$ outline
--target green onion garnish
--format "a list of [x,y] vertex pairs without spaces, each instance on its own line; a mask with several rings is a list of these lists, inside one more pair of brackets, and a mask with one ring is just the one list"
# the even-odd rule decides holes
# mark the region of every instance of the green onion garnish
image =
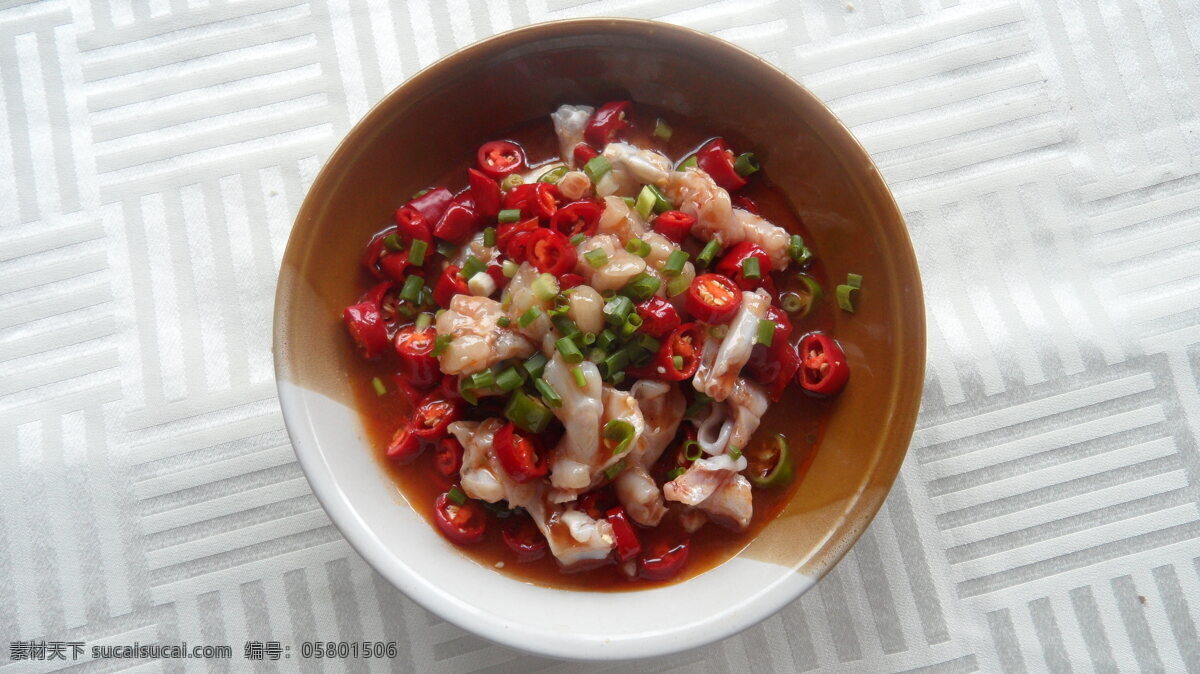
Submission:
[[479,390],[492,388],[495,384],[495,374],[492,370],[487,369],[473,375],[471,379],[471,388]]
[[611,442],[616,443],[613,449],[613,456],[621,454],[629,450],[636,433],[635,427],[628,421],[620,419],[614,419],[607,422],[603,429],[603,435],[605,439]]
[[496,244],[496,229],[493,227],[486,227],[483,231],[483,243],[485,247],[494,247]]
[[667,481],[672,481],[682,475],[686,472],[684,468],[680,467],[674,468],[666,474]]
[[682,371],[684,368],[684,360],[682,356],[678,355],[674,355],[672,358],[673,365],[676,371]]
[[738,447],[734,445],[730,445],[727,451],[727,453],[732,459],[736,461],[740,459],[742,455],[742,451]]
[[836,287],[836,297],[838,305],[842,310],[853,313],[855,309],[852,296],[852,293],[860,289],[847,284],[843,284]]
[[627,349],[621,349],[607,356],[602,364],[604,375],[610,379],[623,371],[630,364],[630,357]]
[[523,379],[519,370],[515,366],[511,366],[499,373],[495,379],[495,386],[500,390],[504,392],[509,392],[521,386]]
[[565,362],[572,364],[576,364],[583,361],[583,355],[574,341],[567,337],[559,338],[555,343],[556,349],[562,357]]
[[414,239],[410,247],[409,256],[409,263],[416,266],[420,266],[424,264],[425,258],[429,245],[426,241],[419,239]]
[[621,294],[628,296],[638,302],[644,301],[655,294],[662,284],[660,279],[645,272],[641,272],[632,278],[621,290]]
[[635,207],[636,201],[633,197],[622,197],[622,201],[623,200],[627,207],[631,209]]
[[585,375],[580,366],[575,366],[571,368],[571,373],[577,386],[580,388],[587,388],[587,380]]
[[386,394],[387,390],[386,386],[382,380],[378,377],[374,377],[371,382],[372,385],[375,391],[378,396],[382,396]]
[[627,468],[625,459],[621,459],[621,460],[605,469],[604,472],[606,479],[612,480]]
[[421,291],[424,286],[424,280],[419,276],[409,274],[406,278],[399,295],[400,299],[416,304],[420,302]]
[[404,246],[397,233],[393,233],[384,238],[384,244],[387,249],[394,252],[398,252],[403,250]]
[[690,168],[696,168],[698,165],[696,154],[692,154],[683,160],[676,168],[677,171],[684,171]]
[[472,254],[468,256],[463,265],[460,274],[464,279],[469,281],[475,274],[485,271],[486,265],[479,258]]
[[649,185],[645,186],[654,194],[656,200],[653,209],[655,213],[660,213],[674,209],[674,205],[660,189],[653,185]]
[[613,332],[606,328],[597,336],[595,344],[600,349],[606,350],[616,342],[618,336]]
[[661,118],[656,119],[656,120],[655,128],[653,133],[654,137],[666,142],[670,142],[673,132],[672,128]]
[[460,248],[449,242],[445,241],[439,241],[436,245],[436,252],[446,258],[452,258],[456,256]]
[[430,188],[425,188],[420,190],[419,190],[411,195],[410,200],[414,200],[419,198],[427,194],[433,190]]
[[853,273],[847,273],[847,284],[857,289],[861,289],[862,285],[862,275]]
[[721,248],[719,242],[714,239],[708,242],[696,258],[696,263],[701,267],[707,267],[717,256],[720,252]]
[[789,245],[787,251],[790,258],[798,264],[803,265],[810,261],[812,257],[812,253],[806,246],[802,237],[798,235],[791,235]]
[[728,326],[723,324],[709,326],[708,330],[708,334],[715,339],[721,340],[725,338],[728,333]]
[[499,211],[497,218],[498,221],[502,223],[514,223],[519,221],[521,216],[521,211],[518,209],[505,209]]
[[547,428],[553,418],[553,414],[543,403],[519,390],[514,390],[504,411],[505,417],[511,421],[518,427],[527,432],[540,434]]
[[520,185],[524,184],[524,178],[520,175],[514,173],[507,176],[501,181],[500,186],[503,191],[508,192]]
[[669,297],[674,297],[684,292],[690,287],[691,280],[681,275],[680,276],[676,276],[668,281],[667,290]]
[[679,276],[690,256],[685,252],[679,249],[674,249],[668,257],[661,271],[664,276],[671,277]]
[[734,169],[739,175],[744,177],[756,172],[761,168],[759,163],[752,152],[748,152],[742,154],[737,157],[734,163]]
[[577,246],[586,240],[586,235],[582,233],[579,233],[572,236],[569,240],[572,246]]
[[528,358],[522,365],[523,368],[530,378],[534,378],[541,377],[548,362],[548,358],[541,352],[537,352]]
[[685,459],[689,461],[699,460],[703,454],[702,448],[696,440],[687,440],[683,447]]
[[798,294],[793,292],[785,292],[780,297],[780,305],[783,310],[788,313],[795,313],[804,308],[804,302]]
[[435,345],[431,352],[432,355],[437,356],[441,355],[449,345],[452,340],[452,336],[448,335],[440,335],[435,338]]
[[401,314],[407,318],[412,318],[416,313],[412,306],[405,304],[401,304],[397,309]]
[[415,323],[415,328],[418,332],[422,332],[428,328],[429,328],[433,321],[433,315],[427,312],[422,312],[417,317]]
[[742,273],[744,279],[751,280],[757,280],[762,277],[759,257],[751,256],[744,259],[742,263]]
[[657,199],[651,187],[648,185],[642,188],[635,202],[635,208],[644,220],[652,213]]
[[497,324],[499,327],[506,328],[510,327],[511,323],[510,317],[501,315],[497,320]]
[[585,165],[583,171],[592,182],[594,184],[604,177],[612,168],[608,160],[602,156],[597,156],[588,161]]
[[623,295],[619,295],[614,297],[606,303],[603,309],[603,313],[608,323],[615,326],[620,326],[625,324],[630,314],[634,309],[633,302],[627,297]]
[[529,308],[526,312],[519,317],[518,322],[519,327],[523,328],[527,327],[541,316],[543,312],[539,307],[534,306]]
[[594,344],[596,340],[596,334],[589,332],[582,335],[582,341],[584,346],[590,346]]
[[568,172],[568,166],[558,166],[547,171],[537,178],[537,182],[553,184],[557,184],[562,177]]
[[467,402],[472,405],[476,405],[478,402],[476,391],[471,388],[472,380],[470,377],[460,377],[458,385],[458,390],[461,397]]
[[651,246],[647,243],[640,239],[635,237],[630,239],[626,244],[625,248],[629,252],[640,257],[645,258],[649,256],[651,252]]
[[566,315],[555,315],[551,320],[553,324],[563,336],[569,338],[580,333],[580,330],[575,322]]
[[502,274],[507,278],[513,278],[519,269],[519,265],[511,260],[504,260],[502,267]]
[[467,501],[467,497],[463,491],[456,485],[451,488],[447,494],[448,499],[460,506],[464,505]]
[[756,339],[756,343],[768,347],[772,346],[773,337],[776,327],[775,322],[769,319],[760,319],[757,328]]
[[534,386],[542,396],[548,406],[552,408],[558,408],[562,406],[563,402],[561,397],[553,387],[543,379],[538,378],[533,380]]
[[542,273],[532,282],[532,290],[534,294],[539,300],[544,301],[550,300],[559,294],[559,286],[554,276],[546,273]]
[[588,264],[592,267],[597,269],[606,265],[608,261],[608,254],[602,249],[598,248],[587,252],[583,256]]

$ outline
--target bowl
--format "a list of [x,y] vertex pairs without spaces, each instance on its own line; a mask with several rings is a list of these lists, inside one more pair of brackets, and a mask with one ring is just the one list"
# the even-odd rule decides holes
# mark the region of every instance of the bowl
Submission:
[[[783,73],[753,55],[709,35],[662,23],[617,19],[582,19],[534,25],[492,37],[440,60],[392,91],[351,130],[318,174],[295,221],[281,268],[275,305],[274,352],[279,398],[294,449],[314,492],[337,527],[368,563],[409,597],[448,621],[504,645],[546,656],[577,659],[620,659],[661,655],[705,645],[750,627],[799,597],[839,560],[867,527],[898,473],[914,426],[923,381],[925,325],[918,269],[903,220],[884,181],[863,148],[816,97]],[[837,312],[835,332],[845,348],[853,374],[825,428],[824,441],[799,492],[759,536],[728,562],[683,582],[635,592],[583,593],[521,583],[462,555],[411,509],[376,460],[354,407],[346,360],[355,357],[340,319],[341,308],[354,300],[361,245],[405,199],[499,133],[569,102],[595,103],[624,98],[673,110],[756,151],[772,181],[786,192],[832,278],[856,271],[865,277],[855,313]]]

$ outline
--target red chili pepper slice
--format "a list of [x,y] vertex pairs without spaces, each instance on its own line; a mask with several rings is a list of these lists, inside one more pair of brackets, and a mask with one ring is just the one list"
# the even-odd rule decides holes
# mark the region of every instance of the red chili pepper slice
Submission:
[[428,243],[433,242],[429,223],[421,212],[412,206],[407,205],[399,208],[394,215],[394,220],[397,225],[397,232],[401,240],[408,246],[414,239],[419,239]]
[[[723,254],[719,261],[714,267],[714,271],[730,278],[743,290],[753,290],[764,285],[765,281],[770,279],[771,259],[762,247],[749,241],[743,241],[736,244]],[[744,277],[744,261],[752,257],[758,259],[759,279],[748,279]]]
[[387,293],[395,287],[395,283],[389,280],[378,283],[363,294],[359,299],[359,303],[369,303],[381,309]]
[[452,478],[458,475],[462,467],[464,453],[464,449],[459,441],[450,435],[439,440],[434,458],[436,468],[441,475],[448,478]]
[[529,517],[513,515],[509,517],[501,530],[502,539],[506,545],[516,556],[519,562],[525,563],[535,561],[544,556],[548,546],[546,541],[541,532]]
[[468,168],[470,194],[475,206],[475,210],[479,215],[487,217],[494,217],[499,213],[502,196],[500,187],[496,180],[473,168]]
[[486,143],[480,147],[477,153],[477,159],[480,170],[491,178],[498,179],[523,169],[526,165],[525,153],[519,145],[509,141],[501,140]]
[[536,183],[527,183],[516,186],[503,195],[503,209],[508,210],[518,209],[522,211],[524,218],[533,217],[527,214],[529,207],[528,202],[533,193]]
[[446,492],[438,496],[435,502],[434,519],[438,528],[445,537],[455,543],[460,545],[477,543],[483,538],[487,525],[486,515],[481,507],[474,501],[469,500],[461,505],[454,503]]
[[386,450],[387,457],[403,464],[409,463],[419,455],[423,447],[419,439],[411,431],[409,425],[404,425],[396,430]]
[[513,239],[519,234],[533,231],[539,228],[539,224],[537,218],[531,218],[514,223],[501,223],[497,229],[497,245],[504,254],[510,258],[516,259],[514,255],[510,252]]
[[729,191],[737,190],[748,183],[735,169],[735,157],[723,138],[716,138],[704,145],[697,153],[697,161],[699,168],[705,171],[721,187]]
[[436,303],[443,308],[448,308],[453,297],[458,294],[469,294],[469,289],[466,281],[459,275],[460,267],[453,265],[446,267],[434,286],[433,296]]
[[677,310],[671,303],[662,298],[654,296],[636,305],[636,310],[643,322],[639,330],[659,340],[674,331],[681,323]]
[[731,196],[731,201],[733,206],[747,211],[754,214],[759,214],[759,208],[757,203],[748,197],[739,194]]
[[379,258],[378,267],[385,277],[392,279],[397,282],[403,282],[407,275],[406,271],[410,266],[408,251],[403,251],[396,253],[388,253]]
[[578,253],[567,237],[560,233],[547,229],[539,229],[527,235],[528,240],[523,242],[526,259],[541,272],[559,276],[575,268],[578,257]]
[[601,148],[616,138],[618,132],[631,125],[629,117],[632,112],[632,104],[629,100],[607,102],[597,110],[589,121],[584,133],[585,140],[593,146]]
[[585,143],[578,143],[573,150],[573,157],[576,167],[582,168],[586,163],[600,154],[596,149]]
[[448,375],[443,377],[439,386],[440,393],[444,399],[458,401],[462,400],[461,394],[459,390],[459,379],[458,375]]
[[555,185],[547,183],[535,183],[528,204],[531,217],[538,217],[540,221],[549,222],[557,210],[558,189]]
[[368,359],[376,359],[386,348],[388,339],[386,326],[381,316],[379,306],[368,302],[363,302],[346,307],[343,313],[345,323],[361,354]]
[[615,553],[618,561],[624,562],[634,558],[641,552],[641,546],[636,533],[629,522],[624,507],[617,507],[607,511],[606,518],[612,527],[616,541],[616,548]]
[[460,419],[462,415],[462,405],[459,401],[443,399],[438,393],[433,393],[424,400],[414,411],[411,425],[412,433],[419,438],[426,440],[432,440],[439,439],[446,435],[448,425]]
[[[628,368],[627,373],[630,377],[670,381],[683,381],[694,376],[699,366],[704,337],[704,331],[698,323],[687,323],[676,328],[667,338],[663,340],[657,353],[646,365]],[[675,356],[680,357],[682,367],[676,367]]]
[[[774,402],[778,402],[800,366],[800,360],[795,348],[785,339],[780,341],[777,336],[770,347],[755,345],[752,350],[750,358],[745,367],[751,377],[766,387],[770,398]],[[776,335],[780,334],[777,328]]]
[[727,323],[735,316],[742,302],[742,292],[735,283],[726,276],[710,273],[697,276],[689,287],[685,301],[685,307],[690,315],[697,320],[710,324]]
[[689,214],[676,210],[671,210],[659,214],[652,223],[652,229],[677,244],[682,244],[688,237],[692,228],[696,222],[696,218]]
[[442,187],[430,190],[425,194],[409,201],[406,205],[419,211],[427,223],[431,224],[439,221],[441,217],[454,200],[453,194],[447,189]]
[[513,423],[509,422],[496,433],[493,439],[493,446],[501,465],[513,480],[519,483],[525,483],[543,476],[548,472],[548,458],[546,452],[542,451],[536,438],[528,437],[516,431]]
[[561,289],[564,290],[584,285],[586,281],[581,275],[573,273],[568,273],[560,276],[558,280]]
[[592,490],[580,496],[577,500],[577,507],[593,519],[602,519],[606,512],[618,504],[617,499],[610,484],[603,487]]
[[432,329],[418,331],[414,325],[408,325],[397,331],[394,341],[395,349],[399,357],[399,371],[406,381],[419,388],[427,388],[437,382],[441,375],[437,359],[431,353],[436,341],[436,332]]
[[557,210],[550,222],[550,227],[568,237],[572,237],[579,233],[590,237],[596,233],[599,220],[604,210],[604,205],[591,201],[577,201],[566,205]]
[[813,332],[803,337],[798,348],[801,364],[798,375],[799,382],[806,391],[821,396],[831,396],[841,392],[849,377],[850,370],[843,351],[836,341],[827,335],[819,332]]
[[388,227],[374,235],[365,248],[361,260],[362,265],[373,275],[380,278],[384,277],[383,273],[379,268],[378,264],[385,251],[385,240],[389,235],[397,233],[397,227]]
[[657,581],[663,581],[672,579],[681,571],[686,564],[690,546],[688,538],[674,543],[657,542],[638,559],[638,574],[642,579]]
[[466,243],[478,228],[479,218],[472,206],[465,203],[454,203],[446,211],[433,229],[434,236],[449,242],[459,245]]

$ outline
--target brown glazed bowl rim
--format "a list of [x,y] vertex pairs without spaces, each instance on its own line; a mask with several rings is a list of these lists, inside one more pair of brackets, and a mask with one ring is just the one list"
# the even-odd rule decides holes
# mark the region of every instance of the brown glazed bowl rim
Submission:
[[[901,214],[890,191],[868,154],[850,132],[816,96],[772,64],[719,38],[684,27],[641,19],[583,18],[532,24],[484,39],[437,60],[388,93],[346,135],[326,161],[306,195],[285,252],[275,300],[273,335],[276,379],[285,422],[296,454],[315,495],[346,539],[369,564],[412,599],[452,623],[504,645],[552,657],[579,659],[620,659],[661,655],[697,647],[736,634],[775,613],[811,587],[844,556],[875,516],[897,476],[915,426],[924,379],[925,357],[925,315],[916,258]],[[827,119],[819,120],[839,136],[840,162],[859,181],[879,181],[879,236],[889,249],[884,264],[890,273],[910,284],[906,300],[900,283],[880,283],[869,291],[905,308],[905,324],[897,327],[895,352],[907,355],[905,363],[889,363],[879,367],[892,373],[887,394],[889,409],[881,410],[874,462],[863,471],[869,478],[824,540],[818,554],[753,595],[746,604],[641,635],[619,638],[528,628],[480,610],[451,596],[398,560],[355,509],[353,485],[339,484],[331,475],[331,457],[321,448],[315,429],[319,422],[311,395],[294,382],[287,313],[296,290],[287,273],[319,243],[297,234],[319,215],[323,196],[340,185],[344,166],[355,154],[354,147],[373,140],[394,108],[415,104],[420,95],[471,72],[470,62],[534,43],[568,38],[669,35],[674,50],[717,53],[743,70],[751,70],[766,90],[777,91]],[[605,596],[643,606],[660,592],[669,597],[670,587],[689,586],[723,568],[719,567],[681,583],[662,589]],[[549,594],[580,596],[572,591],[530,587],[531,606],[556,600]]]

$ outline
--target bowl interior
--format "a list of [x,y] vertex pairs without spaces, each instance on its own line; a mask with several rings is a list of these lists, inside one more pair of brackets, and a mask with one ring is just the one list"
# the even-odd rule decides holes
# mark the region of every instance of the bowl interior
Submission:
[[[658,23],[621,20],[583,20],[538,25],[492,38],[440,61],[391,93],[355,127],[318,176],[296,221],[283,263],[276,305],[275,356],[281,399],[294,446],[318,497],[351,543],[377,569],[411,597],[455,623],[508,645],[559,657],[620,658],[659,654],[696,646],[746,628],[798,596],[837,561],[876,513],[898,470],[912,432],[924,376],[924,316],[917,268],[903,221],[882,179],[859,145],[818,100],[769,65],[715,38]],[[781,515],[732,561],[684,583],[641,592],[586,595],[589,607],[580,611],[578,594],[522,584],[466,559],[411,511],[373,458],[355,412],[346,374],[351,353],[340,319],[341,308],[353,300],[361,244],[413,192],[444,173],[483,142],[524,121],[546,115],[561,103],[596,103],[623,97],[678,112],[742,147],[753,147],[773,182],[786,193],[811,234],[811,244],[834,280],[854,271],[866,278],[856,313],[838,313],[836,329],[854,373],[831,418],[807,480]]]

